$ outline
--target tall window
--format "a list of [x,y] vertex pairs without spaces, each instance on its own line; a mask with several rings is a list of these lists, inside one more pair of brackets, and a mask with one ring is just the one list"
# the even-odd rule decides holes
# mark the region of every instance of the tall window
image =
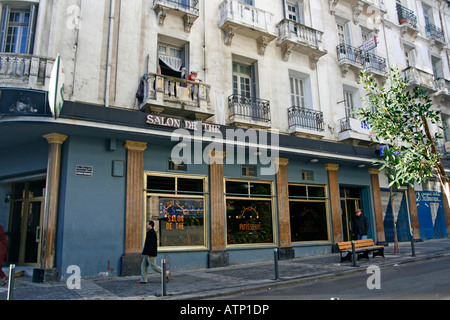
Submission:
[[338,43],[341,44],[346,44],[351,45],[351,41],[350,36],[348,22],[339,21],[338,23],[337,21],[337,29]]
[[253,96],[252,83],[252,67],[249,65],[241,64],[243,63],[233,62],[233,92],[235,95],[239,95],[242,99],[246,100],[250,100]]
[[432,61],[432,66],[434,78],[437,79],[442,78],[443,73],[442,72],[442,66],[441,59],[438,58],[434,56],[433,55],[431,59]]
[[344,90],[344,98],[345,114],[346,118],[355,118],[354,103],[354,101],[353,92],[346,90]]
[[328,221],[327,210],[327,203],[326,186],[309,185],[301,185],[291,184],[289,187],[289,201],[290,215],[291,237],[292,242],[309,241],[329,241]]
[[202,177],[186,175],[168,175],[156,174],[147,174],[146,181],[147,209],[146,220],[155,220],[155,228],[159,236],[159,245],[166,248],[187,247],[206,247],[206,230],[205,211],[207,206],[206,201],[206,178]]
[[274,244],[274,228],[272,186],[270,182],[241,181],[233,180],[228,180],[225,185],[226,189],[225,200],[226,200],[227,234],[227,245],[256,244]]
[[304,16],[303,1],[287,1],[286,4],[286,10],[285,17],[290,20],[301,24],[304,24]]
[[404,50],[405,54],[405,59],[407,67],[414,67],[415,65],[415,50],[414,48],[406,47],[406,45]]
[[19,9],[13,8],[9,5],[3,6],[0,34],[0,40],[1,52],[27,54],[31,54],[33,49],[35,24],[37,11],[36,6],[32,5],[31,7],[24,9]]
[[295,106],[303,108],[305,107],[305,100],[304,87],[303,80],[295,77],[290,77],[291,95],[291,100],[292,106]]
[[159,38],[158,48],[159,64],[159,72],[163,75],[175,77],[180,78],[185,78],[189,69],[189,44],[181,40],[160,35]]

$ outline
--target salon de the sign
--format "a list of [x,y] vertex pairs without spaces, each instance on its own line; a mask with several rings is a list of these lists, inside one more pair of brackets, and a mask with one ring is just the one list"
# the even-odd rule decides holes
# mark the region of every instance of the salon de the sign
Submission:
[[151,125],[155,125],[176,128],[176,129],[183,128],[189,130],[200,130],[200,126],[204,132],[219,133],[221,126],[216,124],[205,123],[198,121],[168,117],[156,115],[149,114],[146,119],[146,123]]

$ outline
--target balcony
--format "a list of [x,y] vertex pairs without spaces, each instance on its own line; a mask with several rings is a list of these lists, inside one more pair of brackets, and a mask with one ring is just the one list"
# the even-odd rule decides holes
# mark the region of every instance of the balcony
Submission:
[[386,69],[387,69],[386,59],[378,56],[369,52],[366,52],[362,50],[343,43],[342,43],[337,46],[337,52],[338,62],[341,69],[342,74],[345,76],[349,69],[352,69],[359,78],[359,72],[364,69],[375,76],[387,77],[387,73]]
[[442,29],[432,24],[428,23],[425,27],[426,34],[428,39],[430,39],[431,43],[432,46],[436,46],[440,51],[442,48],[445,44],[445,38],[444,33]]
[[402,35],[408,33],[414,38],[416,37],[419,31],[418,28],[417,22],[417,18],[413,11],[403,6],[398,3],[396,3],[397,12],[399,23],[401,27],[401,31]]
[[258,54],[264,55],[266,46],[273,40],[276,38],[276,34],[273,19],[273,14],[246,4],[240,2],[236,0],[225,0],[220,6],[220,20],[219,27],[225,33],[224,41],[226,45],[231,46],[234,34],[239,34],[252,39],[256,39]]
[[366,72],[383,77],[387,77],[387,70],[386,59],[378,56],[374,54],[368,52],[364,54],[364,56],[363,61]]
[[270,101],[256,98],[250,98],[235,94],[228,97],[229,117],[229,124],[241,127],[250,128],[270,128],[271,124],[270,105]]
[[153,9],[157,13],[158,21],[159,25],[163,26],[166,15],[169,13],[182,18],[184,23],[184,29],[186,33],[190,33],[190,31],[195,21],[199,16],[199,0],[153,0]]
[[52,58],[29,55],[6,53],[0,53],[0,87],[29,89],[47,91],[48,91],[48,84],[55,59]]
[[386,12],[386,8],[383,0],[356,0],[358,1],[350,0],[329,0],[329,9],[331,14],[335,14],[336,10],[335,8],[339,2],[344,3],[350,4],[352,7],[353,20],[355,24],[359,23],[358,19],[361,14],[365,14],[370,16],[378,10]]
[[442,78],[439,78],[435,80],[435,84],[437,91],[433,96],[437,98],[442,98],[441,102],[442,101],[444,102],[450,100],[450,81],[446,79]]
[[203,121],[215,115],[215,111],[211,109],[210,99],[209,95],[210,89],[209,85],[199,82],[194,82],[182,79],[150,73],[146,77],[144,88],[144,96],[143,101],[140,106],[141,111],[167,115],[171,115]]
[[323,138],[325,134],[324,131],[324,123],[323,112],[317,111],[302,107],[294,106],[288,109],[288,115],[289,133],[296,136],[301,136],[309,138]]
[[288,62],[290,54],[293,50],[306,55],[309,56],[311,69],[315,70],[319,58],[326,54],[327,52],[324,47],[322,41],[323,32],[314,29],[290,20],[284,18],[277,26],[277,32],[278,36],[277,41],[277,45],[281,47],[283,60]]
[[416,68],[412,67],[408,67],[408,68],[402,71],[403,75],[408,83],[408,86],[413,87],[415,86],[419,86],[425,89],[430,92],[435,92],[437,91],[436,84],[434,79],[434,75]]
[[367,145],[372,143],[372,139],[370,131],[368,125],[364,122],[351,117],[347,117],[340,120],[340,130],[338,136],[338,141],[342,141],[342,142],[346,141],[352,143],[363,145]]

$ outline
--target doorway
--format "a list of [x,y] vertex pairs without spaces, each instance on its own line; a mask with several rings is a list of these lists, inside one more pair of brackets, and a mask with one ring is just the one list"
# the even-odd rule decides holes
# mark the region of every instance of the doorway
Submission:
[[40,254],[42,235],[42,227],[45,189],[46,180],[40,180],[14,183],[13,185],[9,227],[10,234],[9,257],[9,262],[25,266],[39,266],[40,262]]
[[340,187],[341,214],[342,216],[343,241],[349,241],[353,240],[353,221],[355,217],[355,210],[359,208],[361,209],[361,192],[360,188],[352,187]]

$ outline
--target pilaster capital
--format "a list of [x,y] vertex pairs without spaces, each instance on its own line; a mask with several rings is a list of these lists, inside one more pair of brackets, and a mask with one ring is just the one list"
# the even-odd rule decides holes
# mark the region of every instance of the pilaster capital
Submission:
[[276,164],[282,166],[287,166],[289,162],[289,159],[285,158],[276,158],[275,161]]
[[48,141],[49,144],[63,144],[66,140],[68,137],[68,136],[56,133],[53,133],[42,136]]
[[368,169],[369,174],[374,175],[378,175],[380,173],[379,169],[373,168],[369,168],[371,169]]
[[325,164],[325,169],[328,171],[337,171],[339,169],[339,165],[337,164]]
[[147,143],[143,142],[139,142],[127,140],[125,143],[125,149],[129,150],[138,151],[145,151],[147,148]]
[[221,159],[225,158],[226,154],[226,152],[222,151],[218,151],[213,149],[208,152],[208,157],[211,158],[217,159]]

